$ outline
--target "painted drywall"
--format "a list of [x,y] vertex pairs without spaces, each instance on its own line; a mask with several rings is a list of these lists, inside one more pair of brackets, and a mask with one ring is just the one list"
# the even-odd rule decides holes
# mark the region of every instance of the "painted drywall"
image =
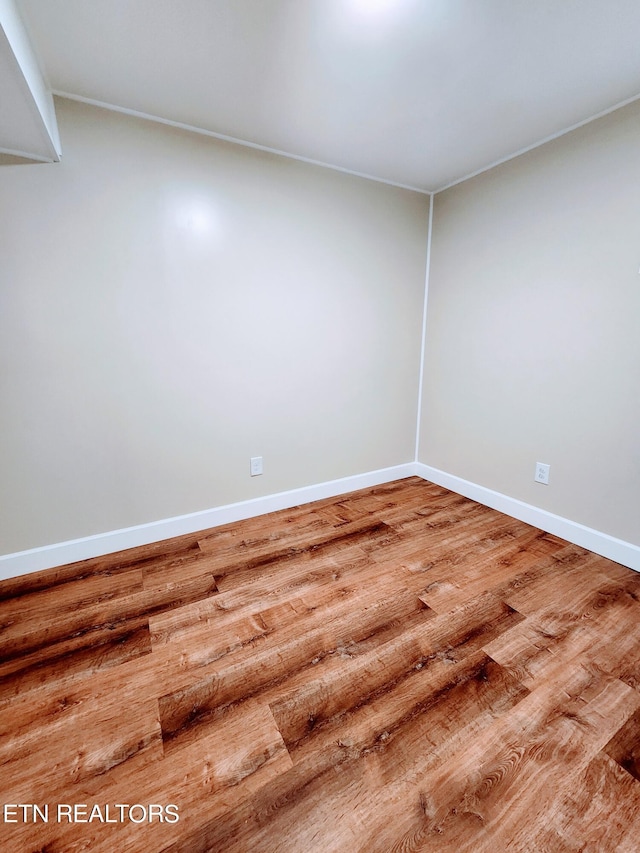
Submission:
[[[0,166],[0,397],[2,404],[0,455],[0,553],[8,553],[166,518],[404,463],[414,457],[428,209],[426,196],[71,102],[56,102],[65,157],[58,165]],[[249,457],[264,457],[264,475],[249,477]]]
[[[634,544],[640,544],[640,106],[636,103],[436,196],[432,239],[419,454],[420,462]],[[535,461],[551,464],[549,486],[533,483]]]

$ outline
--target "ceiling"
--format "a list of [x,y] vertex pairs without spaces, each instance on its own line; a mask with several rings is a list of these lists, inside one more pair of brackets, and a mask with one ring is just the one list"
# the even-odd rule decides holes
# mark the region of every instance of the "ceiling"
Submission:
[[54,91],[137,111],[403,185],[432,192],[465,177],[640,94],[640,2],[636,0],[179,0],[110,0],[101,3],[84,0],[21,0],[20,7],[45,74]]

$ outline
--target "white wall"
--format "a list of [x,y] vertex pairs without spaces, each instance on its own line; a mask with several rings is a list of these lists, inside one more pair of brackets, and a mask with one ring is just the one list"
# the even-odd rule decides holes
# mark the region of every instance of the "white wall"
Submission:
[[[419,459],[422,463],[640,546],[640,106],[638,102],[435,197]],[[535,461],[551,463],[551,480],[548,486],[533,483]]]
[[[0,554],[138,524],[411,461],[414,448],[428,205],[428,197],[71,102],[56,102],[65,157],[59,165],[0,166],[0,389],[2,432],[0,446]],[[265,475],[249,478],[249,456],[264,456]]]

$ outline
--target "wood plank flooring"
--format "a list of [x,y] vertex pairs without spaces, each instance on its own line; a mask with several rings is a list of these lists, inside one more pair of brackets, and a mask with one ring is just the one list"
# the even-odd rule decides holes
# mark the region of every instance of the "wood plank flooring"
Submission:
[[503,853],[599,853],[640,851],[640,574],[417,478],[410,479],[184,537],[0,583],[0,850],[9,853],[250,853]]

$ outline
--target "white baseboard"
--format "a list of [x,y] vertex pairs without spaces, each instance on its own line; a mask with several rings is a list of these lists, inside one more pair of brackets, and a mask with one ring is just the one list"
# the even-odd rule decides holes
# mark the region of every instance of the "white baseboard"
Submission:
[[415,473],[422,478],[490,507],[619,563],[640,572],[640,547],[628,542],[614,537],[508,496],[421,463],[415,463]]
[[411,476],[416,473],[416,464],[412,462],[245,501],[122,529],[10,554],[0,557],[0,580],[6,579],[103,555],[222,525],[232,522],[374,486]]
[[0,580],[6,579],[135,547],[253,517],[415,475],[525,522],[640,572],[640,547],[598,531],[427,465],[413,462],[326,482],[158,521],[10,554],[0,557]]

